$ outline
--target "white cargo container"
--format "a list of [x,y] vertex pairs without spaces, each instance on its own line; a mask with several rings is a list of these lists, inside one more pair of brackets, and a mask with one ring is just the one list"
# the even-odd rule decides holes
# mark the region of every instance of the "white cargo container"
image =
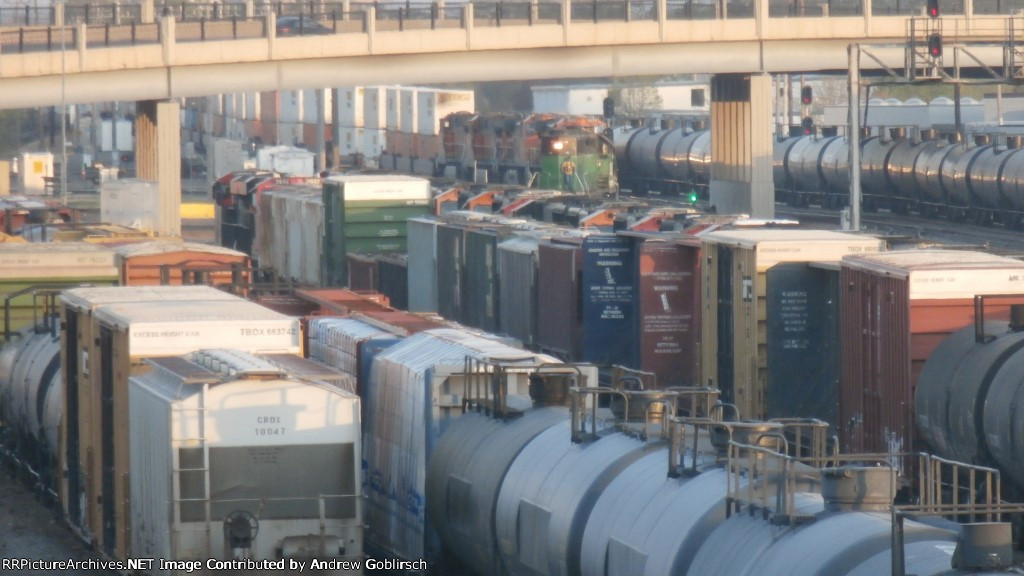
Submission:
[[385,96],[386,106],[385,117],[386,123],[381,127],[390,130],[399,130],[401,125],[402,111],[402,93],[404,89],[400,86],[394,86],[385,88]]
[[408,133],[416,133],[418,128],[418,88],[407,87],[400,90],[399,95],[400,112],[397,126],[389,126],[389,128],[396,129],[401,132]]
[[368,482],[366,489],[368,538],[392,554],[405,559],[423,558],[428,548],[424,503],[426,465],[432,449],[451,420],[462,413],[466,359],[501,361],[523,369],[508,383],[509,404],[528,405],[528,375],[537,364],[559,362],[554,358],[511,347],[488,338],[453,329],[436,329],[415,334],[389,348],[374,359],[372,370],[372,384],[364,392],[365,413],[363,453]]
[[46,178],[54,177],[54,157],[52,153],[46,152],[23,152],[19,159],[18,180],[20,189],[24,194],[39,195],[47,192]]
[[115,251],[101,245],[78,243],[0,243],[0,279],[31,279],[36,283],[44,284],[51,280],[62,279],[80,279],[84,282],[99,281],[103,279],[116,281],[118,275]]
[[362,558],[361,472],[359,464],[359,397],[332,385],[307,380],[260,356],[231,350],[204,350],[188,356],[147,360],[148,372],[131,377],[128,393],[131,474],[131,549],[134,556],[180,560],[234,559],[237,554],[257,560],[304,557],[312,551],[320,558]]
[[152,231],[161,236],[180,236],[180,230],[177,234],[171,227],[173,223],[164,221],[161,209],[158,182],[134,179],[120,179],[104,182],[100,188],[100,217],[102,222],[139,229]]
[[302,98],[300,121],[307,124],[316,124],[318,121],[318,108],[322,105],[324,109],[325,123],[330,124],[333,118],[332,111],[332,95],[330,89],[305,89],[300,92]]
[[412,176],[396,175],[367,175],[356,174],[330,176],[325,179],[325,185],[333,185],[339,187],[345,203],[366,201],[377,203],[381,206],[418,205],[428,204],[432,196],[429,180]]
[[365,107],[366,93],[367,89],[363,87],[338,88],[338,98],[337,102],[333,102],[332,109],[338,121],[338,125],[344,128],[361,128],[365,126],[365,115],[364,111]]
[[243,149],[243,143],[239,140],[223,138],[214,138],[208,150],[207,164],[208,168],[208,177],[214,180],[232,172],[242,170],[247,156]]
[[450,90],[420,89],[417,93],[418,104],[416,118],[418,124],[414,131],[421,135],[435,136],[440,134],[440,126],[442,119],[455,112],[475,112],[475,93],[470,90]]
[[364,126],[369,129],[383,130],[387,127],[388,109],[388,87],[382,86],[377,86],[373,87],[366,87],[364,91]]
[[314,167],[315,159],[315,154],[309,150],[281,145],[283,146],[268,146],[257,150],[257,168],[263,170],[270,170],[288,176],[316,176]]

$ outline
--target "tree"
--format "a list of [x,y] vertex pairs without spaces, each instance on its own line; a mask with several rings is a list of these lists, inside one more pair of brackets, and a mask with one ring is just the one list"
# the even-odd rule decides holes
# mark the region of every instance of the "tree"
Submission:
[[662,105],[662,99],[655,87],[651,85],[632,85],[615,83],[608,90],[608,95],[614,99],[616,115],[621,117],[636,118],[641,118],[661,109]]

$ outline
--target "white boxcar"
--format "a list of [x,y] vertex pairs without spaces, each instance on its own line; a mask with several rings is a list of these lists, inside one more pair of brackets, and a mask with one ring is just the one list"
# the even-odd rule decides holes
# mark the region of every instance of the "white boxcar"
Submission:
[[[131,378],[129,393],[131,454],[132,552],[134,556],[181,560],[229,559],[244,557],[259,560],[362,557],[361,473],[357,456],[359,449],[359,398],[333,385],[300,378],[254,354],[222,349],[201,351],[188,356],[148,360],[149,372]],[[153,572],[168,574],[157,561]]]
[[555,358],[512,347],[489,338],[455,329],[436,329],[415,334],[392,346],[373,360],[371,383],[363,391],[366,419],[364,430],[364,465],[367,471],[366,482],[368,541],[394,555],[409,560],[421,559],[430,548],[431,532],[426,523],[424,502],[426,465],[435,445],[451,420],[461,415],[464,395],[466,357],[515,364],[523,370],[509,385],[508,393],[523,399],[528,395],[528,374],[535,365],[559,362]]

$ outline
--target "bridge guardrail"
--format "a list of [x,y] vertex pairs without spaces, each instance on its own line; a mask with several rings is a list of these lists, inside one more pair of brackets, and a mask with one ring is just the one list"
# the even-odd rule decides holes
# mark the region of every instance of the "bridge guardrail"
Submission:
[[77,45],[77,30],[73,27],[48,27],[44,28],[21,28],[14,30],[0,30],[0,54],[7,53],[22,53],[59,51],[63,48],[67,50],[75,50]]
[[115,3],[111,4],[88,4],[78,5],[64,4],[64,25],[70,25],[84,23],[88,25],[98,25],[102,24],[121,25],[142,22],[142,14],[141,5],[128,3]]
[[100,46],[104,47],[140,45],[147,44],[160,44],[159,24],[150,24],[132,23],[128,25],[115,26],[107,25],[86,27],[86,44],[90,46]]
[[33,6],[26,5],[24,6],[6,6],[0,7],[0,27],[51,26],[55,24],[55,9],[51,6],[47,7]]
[[265,38],[267,34],[266,18],[257,17],[255,18],[233,18],[229,20],[188,20],[176,23],[175,28],[175,42],[199,42],[209,40],[220,40],[254,38]]

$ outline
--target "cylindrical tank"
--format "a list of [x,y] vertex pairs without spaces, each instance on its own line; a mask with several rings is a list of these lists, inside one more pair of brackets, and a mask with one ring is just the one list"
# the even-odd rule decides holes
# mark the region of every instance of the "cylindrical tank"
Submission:
[[792,185],[786,166],[789,154],[792,148],[797,142],[801,141],[802,137],[791,137],[776,143],[773,148],[773,175],[775,187],[778,188],[790,189]]
[[598,498],[615,476],[647,453],[651,446],[621,434],[615,434],[574,446],[570,441],[570,424],[565,422],[547,429],[525,446],[508,470],[498,496],[495,519],[497,542],[505,570],[512,575],[539,575],[562,576],[580,573],[580,550],[587,519]]
[[967,180],[979,208],[996,209],[1003,207],[1001,185],[1004,164],[1018,151],[995,146],[988,146],[978,154],[970,168]]
[[835,193],[849,190],[850,183],[849,162],[849,145],[846,138],[839,137],[832,140],[822,152],[820,159],[820,170],[831,192]]
[[783,168],[786,174],[786,181],[791,183],[794,190],[807,191],[802,185],[802,172],[803,158],[807,155],[806,151],[814,145],[815,138],[808,136],[798,138],[789,148],[783,163]]
[[943,163],[957,147],[949,144],[944,140],[935,140],[924,143],[917,157],[914,167],[914,176],[922,201],[940,204],[944,204],[947,193],[943,186],[941,175]]
[[660,166],[671,179],[680,181],[693,182],[694,175],[689,164],[689,157],[691,148],[707,131],[684,134],[681,129],[671,131],[663,141],[658,153]]
[[807,191],[821,191],[824,177],[819,168],[822,155],[826,148],[840,137],[826,138],[810,139],[806,146],[798,148],[795,145],[791,151],[788,164],[790,171],[790,175],[796,186],[796,190]]
[[1024,211],[1024,155],[1018,148],[1016,153],[1010,155],[1003,166],[1002,181],[1002,192],[1012,208],[1016,210]]
[[949,190],[949,200],[951,204],[958,206],[973,206],[973,200],[970,185],[970,173],[975,162],[981,153],[991,146],[978,146],[968,149],[956,157],[952,167],[952,186]]
[[[659,576],[669,574],[685,574],[695,554],[711,531],[725,519],[725,499],[726,473],[722,468],[705,471],[693,478],[667,479],[668,454],[665,448],[651,453],[629,467],[611,482],[601,495],[594,507],[584,533],[581,551],[581,574],[629,574],[637,576]],[[638,552],[646,558],[641,570],[629,562],[632,556]]]
[[523,447],[546,429],[569,418],[568,409],[551,407],[529,411],[521,417],[507,422],[469,412],[453,422],[435,448],[428,465],[426,484],[426,514],[437,531],[444,546],[478,574],[501,574],[500,561],[495,549],[494,511],[499,489],[511,464]]
[[696,132],[696,137],[689,149],[688,158],[689,169],[695,183],[709,183],[711,174],[711,131]]
[[[794,495],[794,509],[789,511],[790,517],[813,515],[816,521],[790,525],[785,530],[758,513],[737,513],[717,527],[695,557],[689,573],[711,576],[786,576],[794,574],[846,575],[866,560],[891,549],[891,515],[888,509],[895,491],[895,474],[892,468],[844,466],[821,470],[821,494],[799,492]],[[950,542],[954,540],[954,532],[929,527],[909,520],[904,523],[905,542],[912,543],[924,540]]]
[[876,136],[865,140],[862,146],[861,159],[861,180],[862,190],[866,193],[884,195],[888,186],[886,171],[889,154],[899,141],[895,140],[884,141]]
[[664,176],[659,170],[659,161],[658,152],[662,142],[674,130],[657,130],[653,131],[648,128],[639,128],[630,135],[625,145],[624,153],[625,164],[628,168],[628,173],[631,178],[651,179],[660,178]]
[[[0,366],[5,371],[0,374],[0,403],[3,407],[3,417],[8,426],[15,432],[20,450],[33,452],[22,456],[47,459],[56,451],[62,404],[60,361],[60,335],[46,332],[38,333],[31,329],[21,332],[21,337],[7,346],[12,353],[5,350]],[[10,363],[9,369],[2,365]]]
[[[961,329],[948,337],[931,353],[923,368],[915,394],[915,405],[918,427],[924,438],[936,453],[943,457],[968,462],[987,462],[983,433],[986,398],[996,373],[1008,358],[1024,347],[1024,333],[1005,333],[984,344],[976,342],[974,326]],[[989,323],[994,329],[996,323]]]
[[908,200],[917,200],[920,194],[914,174],[916,161],[920,153],[928,146],[927,142],[916,144],[909,140],[900,140],[892,149],[888,159],[887,170],[891,186],[890,193],[892,197]]
[[[1006,359],[991,381],[987,396],[984,400],[983,431],[987,447],[998,466],[1018,484],[1024,484],[1024,443],[1020,442],[1024,435],[1024,415],[1019,407],[1024,405],[1024,354],[1018,353]],[[1014,339],[1024,338],[1024,335],[1013,333]]]

